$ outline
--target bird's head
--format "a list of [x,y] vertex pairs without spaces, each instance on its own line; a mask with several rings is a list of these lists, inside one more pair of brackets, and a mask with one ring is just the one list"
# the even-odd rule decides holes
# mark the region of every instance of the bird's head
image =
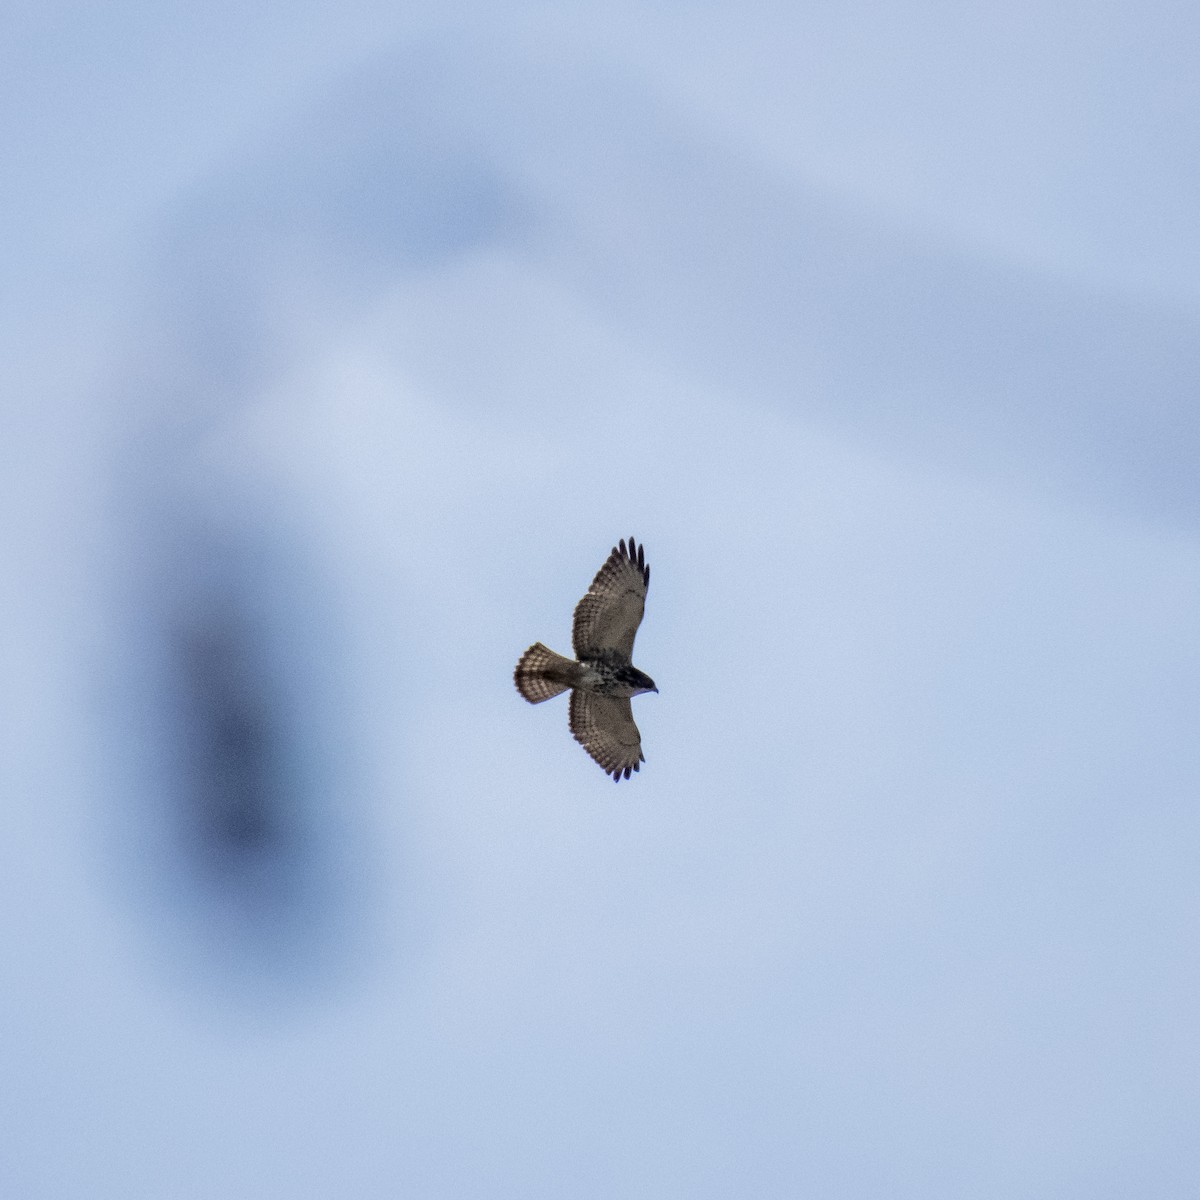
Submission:
[[658,690],[652,679],[647,675],[635,668],[631,668],[632,681],[635,689],[633,694],[641,694],[651,692],[657,693]]

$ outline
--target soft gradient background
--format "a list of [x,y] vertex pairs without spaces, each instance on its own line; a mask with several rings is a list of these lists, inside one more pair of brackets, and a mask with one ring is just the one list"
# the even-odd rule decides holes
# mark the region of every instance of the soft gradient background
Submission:
[[[593,1197],[1184,1198],[1200,1194],[1200,644],[1200,73],[1200,18],[1172,2],[967,7],[954,3],[464,6],[48,3],[8,5],[0,39],[2,520],[0,772],[0,1195],[25,1198]],[[528,708],[509,680],[516,655],[535,638],[566,649],[571,608],[617,537],[644,539],[655,576],[636,658],[663,690],[635,704],[649,763],[616,788],[568,737],[564,702]]]

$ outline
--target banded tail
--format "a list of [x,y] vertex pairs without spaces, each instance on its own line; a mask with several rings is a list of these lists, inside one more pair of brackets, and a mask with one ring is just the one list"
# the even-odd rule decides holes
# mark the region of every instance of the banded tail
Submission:
[[567,690],[576,684],[583,672],[580,664],[555,652],[538,642],[527,649],[518,661],[514,673],[514,682],[521,695],[532,704],[541,703]]

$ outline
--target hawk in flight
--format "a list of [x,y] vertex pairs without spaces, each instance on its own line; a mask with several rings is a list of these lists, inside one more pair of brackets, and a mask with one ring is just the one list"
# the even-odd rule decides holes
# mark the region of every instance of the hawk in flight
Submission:
[[571,688],[569,724],[572,733],[588,753],[616,781],[629,778],[644,760],[639,732],[632,715],[631,696],[658,690],[651,679],[632,665],[633,642],[643,614],[650,573],[643,550],[632,538],[614,548],[574,611],[572,640],[576,661],[560,655],[538,642],[531,646],[518,661],[513,675],[517,689],[526,700],[536,705]]

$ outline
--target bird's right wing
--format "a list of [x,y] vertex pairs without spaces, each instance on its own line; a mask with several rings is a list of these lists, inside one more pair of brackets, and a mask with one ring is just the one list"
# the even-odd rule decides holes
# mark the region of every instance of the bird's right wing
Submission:
[[626,662],[631,661],[634,639],[643,616],[650,571],[645,562],[644,546],[638,546],[631,537],[627,548],[623,538],[596,575],[588,592],[576,606],[573,622],[573,644],[576,656],[581,659],[594,658],[616,651]]

